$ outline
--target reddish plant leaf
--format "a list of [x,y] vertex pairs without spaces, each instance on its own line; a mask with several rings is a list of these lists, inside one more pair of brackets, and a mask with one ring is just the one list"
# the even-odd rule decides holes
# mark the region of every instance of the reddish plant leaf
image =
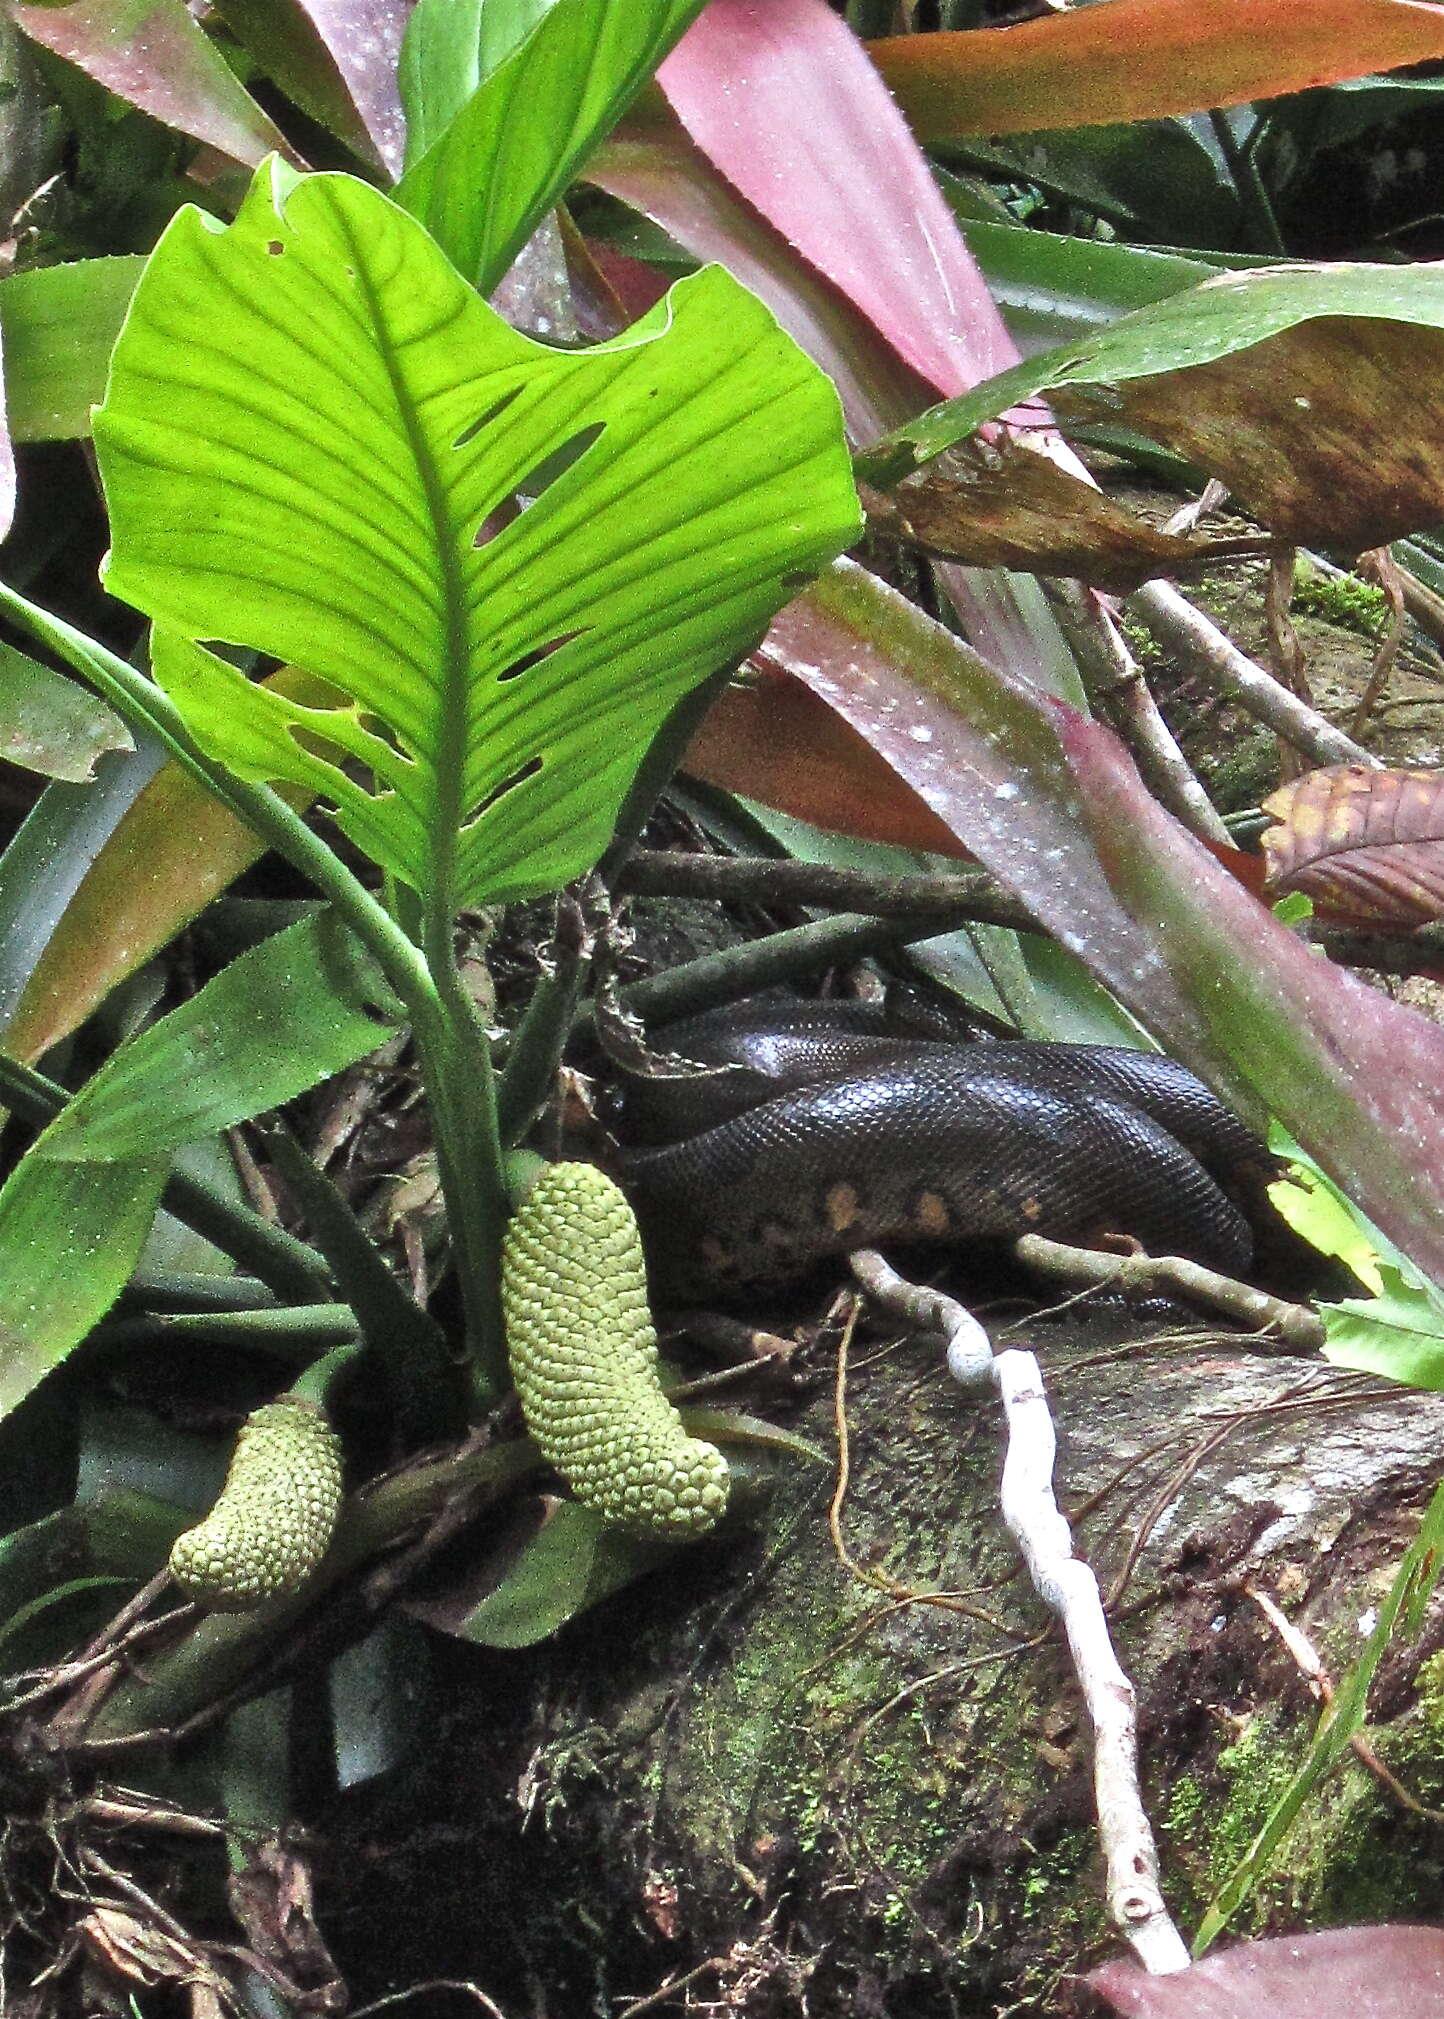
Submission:
[[1148,1976],[1131,1964],[1114,1961],[1084,1979],[1111,2012],[1133,2019],[1337,2019],[1444,2019],[1444,1932],[1430,1927],[1403,1924],[1342,1929],[1242,1943],[1170,1976]]
[[[1191,1004],[1187,1026],[1173,1028],[1167,999],[1158,1013],[1130,1003],[1158,1035],[1238,1105],[1267,1107],[1381,1230],[1437,1282],[1444,1282],[1444,1103],[1444,1028],[1319,957],[1257,903],[1151,799],[1121,746],[1106,731],[1052,705],[1088,834],[1121,906],[1150,936],[1158,959]],[[1221,1054],[1228,1062],[1222,1073],[1207,1062]]]
[[1178,1054],[1222,1080],[1228,1073],[1227,1056],[1212,1047],[1187,998],[1157,957],[1154,933],[1121,910],[1078,813],[1077,796],[1047,697],[1025,680],[1005,676],[893,589],[851,562],[837,564],[774,619],[762,651],[803,683],[877,752],[975,857],[983,863],[1144,1022],[1164,1034],[1185,1033]]
[[[585,178],[655,221],[699,260],[718,260],[765,302],[796,341],[827,371],[839,391],[851,438],[863,442],[883,430],[911,416],[929,401],[928,381],[904,367],[867,321],[816,273],[798,259],[781,235],[743,201],[689,139],[663,102],[655,98],[641,101],[585,165]],[[678,46],[683,48],[709,16],[704,14]]]
[[1274,793],[1262,805],[1280,823],[1262,836],[1270,892],[1300,891],[1312,899],[1319,916],[1354,925],[1411,928],[1444,918],[1444,774],[1437,770],[1374,770],[1360,766],[1335,766],[1311,772]]
[[[588,162],[585,177],[651,218],[698,259],[719,261],[766,303],[780,323],[831,377],[839,392],[851,439],[866,442],[916,412],[929,398],[926,382],[894,354],[869,322],[816,272],[790,251],[784,238],[734,193],[724,178],[691,143],[663,102],[655,98],[634,107],[626,122]],[[1053,690],[1071,676],[1071,661],[1060,671],[1047,657],[1055,635],[1038,593],[995,574],[973,574],[948,566],[941,575],[972,643],[995,664]],[[888,185],[858,191],[857,201],[873,205],[902,232],[908,224]],[[806,161],[812,137],[796,127],[790,131],[790,159]]]
[[360,155],[385,168],[394,181],[401,173],[405,142],[405,124],[397,86],[397,68],[402,38],[413,0],[217,0],[218,10],[234,34],[252,49],[268,73],[293,101]]
[[235,160],[254,167],[272,150],[297,159],[284,138],[249,95],[181,0],[68,0],[64,6],[17,3],[12,12],[17,25],[35,41],[88,74],[109,91],[167,125],[211,146]]
[[871,841],[955,856],[968,853],[945,823],[926,806],[881,753],[800,682],[773,672],[754,685],[729,687],[709,711],[683,762],[683,769],[698,778],[817,825]]
[[859,42],[822,0],[713,0],[662,66],[657,81],[692,139],[744,197],[867,316],[901,358],[932,385],[955,394],[1012,364],[1017,352],[924,158]]
[[868,50],[920,140],[929,141],[970,134],[1000,134],[1158,118],[1288,93],[1444,56],[1444,8],[1427,0],[1111,0],[1002,30],[944,32],[879,40]]

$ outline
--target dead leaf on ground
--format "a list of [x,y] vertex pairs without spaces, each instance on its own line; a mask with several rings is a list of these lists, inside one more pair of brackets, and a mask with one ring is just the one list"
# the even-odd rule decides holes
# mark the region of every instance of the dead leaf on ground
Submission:
[[1352,925],[1410,929],[1444,918],[1444,771],[1417,769],[1383,770],[1360,766],[1336,766],[1313,771],[1273,793],[1262,806],[1280,824],[1265,832],[1262,843],[1268,867],[1267,887],[1273,895],[1295,891],[1308,895],[1321,918]]

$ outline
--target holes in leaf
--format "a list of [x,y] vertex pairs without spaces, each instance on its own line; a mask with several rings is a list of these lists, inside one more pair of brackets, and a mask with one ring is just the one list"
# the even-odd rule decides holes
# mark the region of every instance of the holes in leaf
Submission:
[[507,795],[527,780],[537,775],[543,768],[543,759],[538,755],[531,758],[491,790],[475,809],[473,820],[485,814]]
[[523,505],[535,504],[550,486],[559,480],[603,434],[605,424],[598,422],[581,429],[538,463],[531,472],[516,484],[515,493]]
[[455,439],[452,446],[458,450],[468,445],[485,428],[497,419],[519,396],[522,389],[518,384],[503,394],[475,420],[466,427]]
[[274,239],[268,242],[267,249],[268,254],[272,256],[279,256],[283,254],[285,249],[282,241]]
[[583,634],[589,627],[580,627],[563,634],[521,656],[496,675],[499,684],[509,681],[537,666],[562,647]]
[[583,428],[554,449],[517,482],[509,497],[499,501],[479,527],[472,545],[483,545],[516,514],[534,507],[547,490],[570,470],[605,431],[605,424],[598,422]]

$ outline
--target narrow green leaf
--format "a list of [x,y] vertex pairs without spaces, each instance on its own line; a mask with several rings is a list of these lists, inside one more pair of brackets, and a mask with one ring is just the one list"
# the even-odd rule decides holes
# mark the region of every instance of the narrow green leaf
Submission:
[[558,200],[593,147],[607,134],[705,4],[705,0],[556,0],[524,42],[483,81],[427,150],[409,167],[397,188],[398,201],[425,223],[463,274],[490,293],[546,211]]
[[128,750],[134,747],[132,736],[111,710],[83,687],[0,640],[0,758],[45,776],[79,783],[93,779],[95,760],[107,750]]
[[168,1171],[168,1159],[89,1165],[50,1162],[30,1151],[0,1189],[0,1415],[7,1413],[62,1361],[110,1307],[132,1271],[156,1211]]
[[406,29],[399,70],[401,98],[406,117],[406,164],[408,168],[427,153],[474,93],[527,36],[556,0],[418,0]]
[[39,1138],[26,1158],[87,1165],[127,1159],[168,1159],[177,1149],[277,1105],[367,1055],[400,1025],[394,1005],[375,969],[333,914],[324,910],[273,936],[231,963],[195,996],[122,1046]]
[[501,1648],[530,1647],[560,1629],[566,1622],[677,1553],[671,1545],[636,1538],[608,1525],[592,1510],[573,1502],[556,1503],[535,1535],[524,1545],[497,1589],[473,1605],[463,1595],[428,1600],[411,1608],[430,1624],[475,1644]]
[[35,269],[0,278],[0,337],[3,341],[7,406],[11,433],[17,442],[89,436],[92,406],[102,398],[110,355],[145,261],[128,255]]
[[[324,796],[352,841],[404,882],[448,909],[556,889],[599,859],[637,762],[678,698],[752,645],[796,584],[854,537],[858,522],[835,394],[753,297],[715,268],[684,281],[633,331],[582,355],[557,353],[515,333],[467,288],[417,223],[363,183],[327,174],[286,189],[280,176],[259,177],[235,225],[220,233],[193,210],[177,217],[153,257],[121,339],[95,433],[114,525],[109,588],[156,618],[155,671],[205,749],[250,780],[290,780]],[[356,705],[314,709],[258,686],[193,641],[219,638],[257,648],[330,682]],[[481,546],[479,530],[519,493],[532,501]],[[318,749],[316,739],[360,762],[376,789]]]

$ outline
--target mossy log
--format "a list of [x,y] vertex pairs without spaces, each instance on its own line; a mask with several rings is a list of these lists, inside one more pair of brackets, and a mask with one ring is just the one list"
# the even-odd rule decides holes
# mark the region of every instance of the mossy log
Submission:
[[[364,1929],[385,1897],[409,1902],[403,1931],[387,1916],[386,1979],[472,1977],[506,2006],[539,1990],[550,2012],[604,2010],[705,1965],[669,2009],[898,2018],[1058,2012],[1061,1978],[1117,1949],[1102,1913],[1085,1735],[1063,1652],[996,1522],[997,1411],[958,1392],[927,1345],[858,1344],[847,1399],[854,1476],[841,1527],[852,1560],[891,1584],[958,1594],[954,1608],[903,1602],[843,1567],[828,1530],[830,1479],[793,1465],[757,1527],[730,1526],[528,1656],[457,1650],[448,1658],[464,1704],[402,1785],[358,1795],[332,1822],[334,1912],[323,1918],[363,1986]],[[1262,1590],[1311,1635],[1337,1678],[1347,1670],[1442,1468],[1444,1401],[1303,1360],[1261,1357],[1213,1334],[1129,1340],[1117,1321],[1012,1335],[1040,1349],[1060,1429],[1059,1491],[1112,1604],[1120,1652],[1138,1687],[1145,1777],[1170,1903],[1186,1933],[1267,1812],[1314,1727],[1314,1700],[1249,1591]],[[1435,1915],[1444,1861],[1444,1834],[1352,1759],[1305,1814],[1240,1932]],[[1373,1698],[1377,1752],[1424,1805],[1444,1800],[1444,1681],[1438,1608],[1420,1644],[1387,1656]],[[822,1362],[802,1427],[831,1442],[831,1374]],[[398,1845],[359,1872],[346,1847]]]

